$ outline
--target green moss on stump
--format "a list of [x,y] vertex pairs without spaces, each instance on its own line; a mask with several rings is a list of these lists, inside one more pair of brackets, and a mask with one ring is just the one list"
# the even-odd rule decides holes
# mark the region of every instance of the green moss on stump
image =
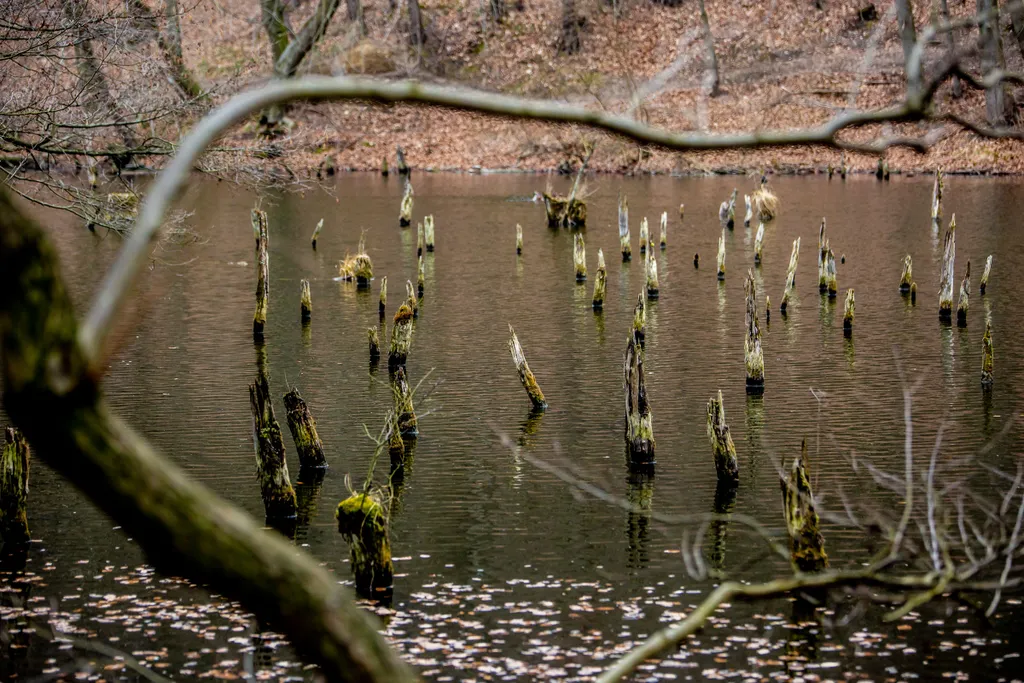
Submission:
[[394,575],[387,519],[380,494],[373,493],[355,493],[339,503],[335,514],[338,525],[338,529],[350,546],[352,569],[358,592],[375,597],[384,597],[392,592]]

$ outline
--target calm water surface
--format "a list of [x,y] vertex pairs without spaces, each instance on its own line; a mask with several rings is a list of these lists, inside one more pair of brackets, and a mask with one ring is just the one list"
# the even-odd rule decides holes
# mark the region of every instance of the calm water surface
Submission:
[[[736,186],[749,191],[754,179],[594,179],[586,235],[590,283],[574,284],[571,235],[545,228],[542,206],[521,200],[543,184],[542,177],[484,177],[415,175],[415,216],[435,215],[437,251],[426,257],[426,288],[408,367],[413,382],[421,381],[420,430],[391,519],[396,591],[390,605],[367,605],[382,617],[388,636],[425,676],[439,680],[588,679],[656,629],[684,615],[715,584],[688,578],[679,552],[683,530],[581,493],[501,445],[506,436],[528,453],[658,515],[705,513],[715,509],[715,473],[705,432],[705,401],[720,388],[742,467],[734,508],[782,530],[777,465],[808,439],[816,491],[837,511],[844,496],[891,514],[898,501],[850,468],[851,453],[893,472],[903,467],[903,383],[920,382],[912,402],[917,451],[928,454],[940,424],[946,477],[977,477],[983,470],[966,456],[1012,471],[1022,436],[1011,421],[1022,404],[1021,289],[1024,255],[1018,225],[1024,182],[948,178],[944,213],[957,212],[957,279],[970,258],[975,271],[968,328],[941,326],[936,314],[941,242],[929,224],[930,178],[903,178],[883,186],[872,179],[778,178],[771,183],[783,202],[779,218],[766,228],[763,266],[754,271],[761,306],[767,292],[774,302],[771,323],[762,325],[768,391],[758,399],[744,394],[742,277],[753,262],[753,228],[726,233],[728,278],[716,281],[717,204]],[[343,583],[350,583],[347,547],[334,526],[333,507],[366,472],[374,449],[363,428],[376,432],[391,401],[386,370],[371,371],[365,330],[376,323],[379,276],[388,275],[391,315],[416,269],[416,230],[398,228],[399,180],[343,175],[329,192],[262,197],[271,225],[271,302],[266,345],[274,394],[297,386],[315,414],[331,467],[322,483],[297,486],[305,511],[295,539]],[[266,632],[238,607],[148,569],[136,544],[40,461],[35,461],[29,500],[33,542],[24,573],[2,580],[2,680],[71,680],[73,671],[89,666],[96,677],[136,680],[139,674],[87,648],[97,642],[131,654],[167,677],[313,678],[278,635]],[[116,410],[188,473],[261,520],[264,513],[254,472],[247,385],[255,375],[256,350],[251,340],[254,280],[251,194],[225,184],[197,181],[182,200],[198,242],[162,245],[136,287],[130,324],[122,324],[105,386]],[[675,656],[643,669],[640,680],[836,678],[1009,680],[1021,669],[1012,633],[1021,626],[1012,597],[991,625],[960,605],[927,605],[896,627],[882,625],[875,609],[849,619],[852,602],[800,623],[786,600],[724,609]],[[630,474],[623,448],[621,365],[633,305],[643,285],[642,261],[620,264],[615,207],[618,191],[628,193],[635,251],[640,218],[646,215],[656,236],[659,213],[669,211],[669,246],[658,258],[662,297],[648,308],[647,367],[657,446],[656,474]],[[43,215],[50,223],[75,300],[83,308],[120,244],[117,237],[93,235],[57,216]],[[709,555],[736,576],[759,580],[788,569],[736,524],[715,526],[708,535]],[[551,408],[533,416],[506,349],[508,322],[514,325]],[[834,303],[817,295],[816,230],[823,215],[837,257],[840,298]],[[355,250],[362,230],[378,277],[370,293],[334,280],[338,261]],[[860,532],[832,523],[823,528],[834,566],[851,566],[870,555]],[[778,314],[791,242],[802,236],[797,297],[786,320]],[[987,396],[980,388],[981,339],[986,316],[992,317],[997,383]],[[609,266],[605,311],[595,316],[589,302],[599,246]],[[919,294],[916,308],[896,292],[903,254],[912,253]],[[299,279],[310,278],[315,314],[308,330],[299,325]],[[848,286],[856,289],[857,315],[852,340],[842,335],[842,300]],[[986,255],[996,254],[989,294],[980,298],[976,284]],[[514,254],[515,223],[524,226],[524,254]],[[326,224],[314,252],[308,238],[321,216]],[[294,481],[298,465],[287,442]]]

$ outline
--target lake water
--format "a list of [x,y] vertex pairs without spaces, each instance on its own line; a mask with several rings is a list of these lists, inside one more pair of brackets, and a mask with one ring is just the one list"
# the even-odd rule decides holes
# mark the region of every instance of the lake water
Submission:
[[[941,424],[943,481],[970,478],[981,495],[998,495],[978,461],[1013,472],[1022,434],[1013,424],[1024,380],[1018,274],[1024,270],[1018,207],[1024,204],[1024,182],[948,177],[944,213],[957,215],[957,285],[970,258],[973,278],[968,327],[941,325],[936,312],[942,238],[929,225],[931,178],[772,179],[782,210],[766,230],[763,265],[754,271],[760,305],[772,298],[771,322],[762,321],[767,389],[761,398],[745,394],[743,360],[743,276],[753,263],[754,228],[726,232],[727,279],[716,281],[717,207],[735,186],[750,192],[756,179],[591,178],[586,243],[590,282],[574,283],[571,234],[546,228],[542,206],[523,200],[546,182],[538,176],[415,175],[415,214],[436,216],[436,252],[426,256],[426,286],[407,371],[419,383],[420,430],[391,518],[396,576],[392,603],[366,606],[381,615],[388,636],[425,677],[437,680],[588,680],[653,631],[686,614],[715,583],[690,579],[679,552],[684,528],[657,519],[715,510],[716,476],[705,431],[705,402],[720,388],[740,460],[741,480],[732,510],[754,516],[776,532],[784,528],[777,467],[808,439],[815,488],[827,508],[841,514],[843,498],[892,517],[900,501],[851,467],[851,454],[898,474],[903,464],[903,386],[916,383],[913,406],[916,451],[927,458]],[[349,585],[348,548],[336,529],[333,508],[366,473],[374,449],[363,430],[378,431],[390,402],[386,365],[373,373],[368,363],[366,328],[376,324],[379,277],[389,276],[389,320],[416,270],[416,230],[398,228],[399,179],[343,174],[326,191],[262,196],[271,229],[271,294],[266,346],[279,420],[285,418],[280,396],[297,386],[316,417],[330,465],[322,484],[297,486],[304,510],[295,541]],[[4,575],[0,605],[0,680],[70,680],[82,667],[105,679],[143,680],[110,656],[89,650],[98,643],[132,655],[166,677],[314,678],[278,635],[265,632],[237,606],[148,569],[136,544],[38,459],[32,469],[29,516],[33,540],[24,572]],[[201,181],[181,200],[198,241],[163,244],[140,279],[104,385],[114,409],[188,473],[261,520],[264,515],[254,465],[247,386],[257,371],[251,328],[255,276],[250,212],[255,196],[225,183]],[[1011,595],[990,624],[962,603],[926,605],[896,626],[881,624],[879,607],[862,610],[851,600],[799,621],[788,599],[723,609],[673,657],[646,667],[637,680],[938,679],[1010,680],[1019,670],[1020,602]],[[629,472],[623,445],[622,360],[634,304],[644,282],[642,260],[620,263],[616,217],[617,192],[628,194],[634,253],[641,217],[647,216],[656,239],[660,212],[669,211],[669,248],[657,254],[662,296],[648,308],[646,371],[658,450],[654,475]],[[44,215],[56,240],[74,299],[82,309],[119,246],[119,237],[91,234],[62,216]],[[711,529],[707,551],[732,575],[757,581],[789,570],[736,523]],[[854,566],[873,552],[857,529],[828,521],[822,526],[833,567]],[[541,416],[533,415],[505,345],[511,322],[550,405]],[[816,239],[822,215],[837,259],[840,297],[831,303],[816,290]],[[355,251],[363,230],[377,278],[369,292],[335,280],[338,260]],[[585,493],[529,461],[525,453],[651,512],[643,515]],[[802,236],[796,298],[785,320],[778,312],[792,240]],[[996,384],[988,394],[980,386],[981,340],[987,315],[993,322]],[[608,263],[605,311],[592,312],[591,293],[599,246]],[[912,253],[919,293],[916,307],[897,292],[903,254]],[[299,279],[310,278],[314,311],[309,329],[299,323]],[[857,290],[853,338],[842,335],[843,297],[848,286]],[[996,258],[987,296],[979,297],[976,285],[987,254]],[[308,240],[320,217],[325,225],[315,252]],[[524,253],[515,254],[515,224],[524,226]],[[286,435],[293,482],[299,468]]]

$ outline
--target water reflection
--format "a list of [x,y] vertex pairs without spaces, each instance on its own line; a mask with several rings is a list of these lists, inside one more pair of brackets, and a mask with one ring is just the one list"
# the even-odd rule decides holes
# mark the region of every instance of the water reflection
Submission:
[[631,507],[627,515],[627,527],[628,553],[627,566],[634,569],[646,567],[650,561],[649,549],[651,518],[654,490],[654,474],[653,467],[628,467],[626,498]]
[[712,568],[718,570],[724,569],[726,553],[726,543],[729,524],[729,519],[725,518],[734,511],[737,494],[737,487],[728,482],[719,481],[716,486],[712,510],[716,517],[709,523],[708,532],[710,538],[709,545],[709,560]]

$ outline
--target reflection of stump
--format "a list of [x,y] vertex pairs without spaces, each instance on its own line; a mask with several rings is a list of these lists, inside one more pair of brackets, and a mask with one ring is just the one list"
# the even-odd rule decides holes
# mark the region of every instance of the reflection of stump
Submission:
[[641,568],[647,566],[650,558],[648,549],[651,523],[651,515],[654,487],[654,480],[652,472],[631,468],[627,480],[627,492],[626,497],[630,507],[627,518],[628,550],[629,548],[628,565],[634,568]]
[[272,406],[267,378],[261,372],[254,383],[249,386],[250,402],[253,421],[254,442],[257,464],[257,476],[259,481],[267,519],[293,518],[296,514],[296,498],[289,477],[282,434]]
[[328,467],[324,452],[323,445],[318,434],[315,420],[297,389],[293,389],[285,395],[283,400],[287,411],[287,420],[296,448],[301,469],[322,469]]
[[5,440],[0,457],[0,541],[6,554],[18,546],[26,544],[30,539],[27,517],[27,500],[29,480],[30,453],[27,442],[17,429],[9,427],[5,430]]
[[[708,530],[710,538],[709,559],[712,567],[719,570],[724,567],[726,551],[726,544],[729,521],[720,517],[710,521]],[[737,491],[736,487],[727,482],[719,480],[716,486],[713,507],[713,511],[716,516],[722,516],[731,514],[735,506]]]
[[799,571],[810,572],[820,571],[828,567],[828,557],[824,549],[824,539],[819,530],[819,518],[815,510],[811,485],[806,471],[807,449],[805,439],[801,445],[801,455],[794,460],[788,477],[781,478],[784,507],[784,514],[790,539],[791,557],[793,564]]
[[351,560],[357,591],[368,596],[385,596],[391,594],[393,587],[393,568],[387,518],[383,507],[381,494],[375,491],[370,493],[356,493],[339,503],[336,513],[339,531],[350,545]]

